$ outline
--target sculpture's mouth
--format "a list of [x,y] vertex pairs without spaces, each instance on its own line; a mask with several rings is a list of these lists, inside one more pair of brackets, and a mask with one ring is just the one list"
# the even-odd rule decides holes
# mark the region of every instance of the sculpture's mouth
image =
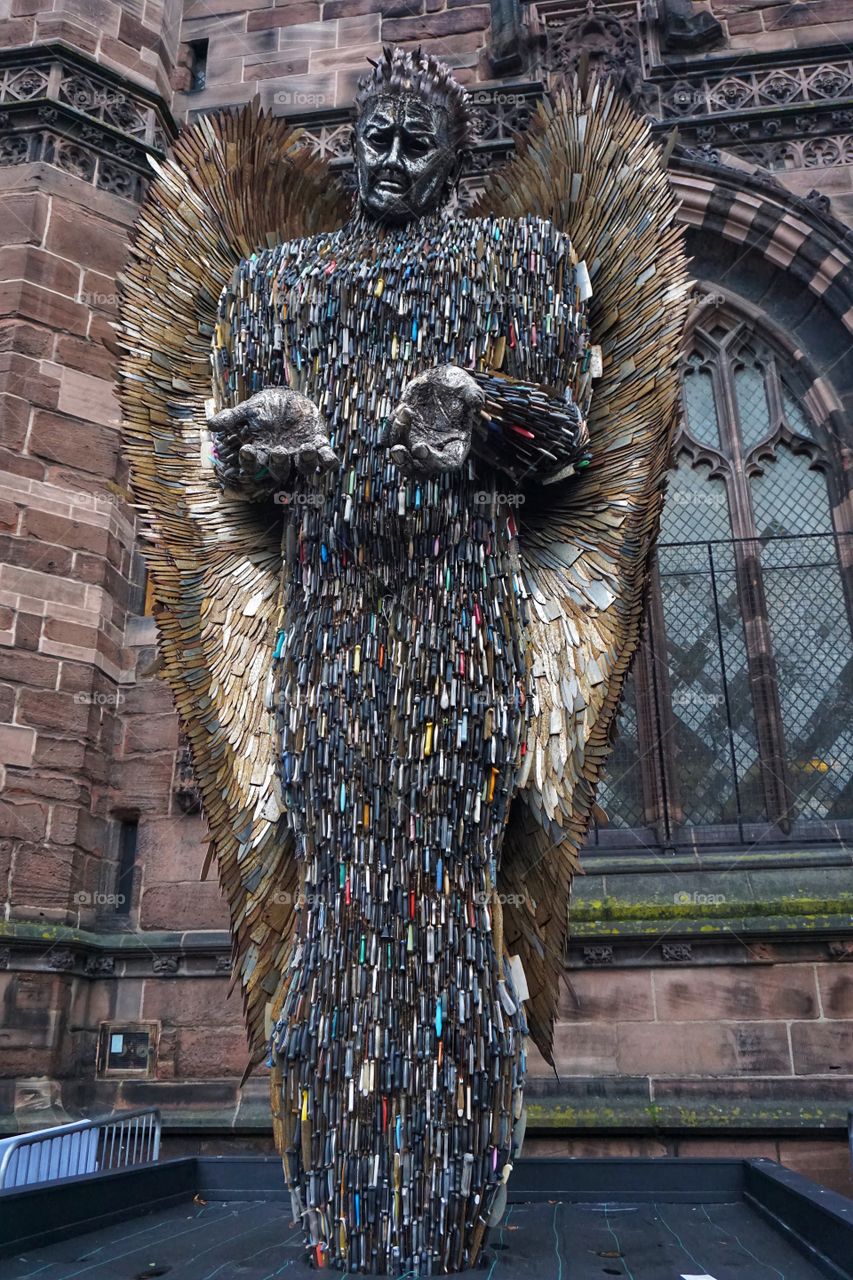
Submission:
[[409,190],[409,183],[404,177],[395,175],[383,175],[378,177],[374,184],[374,189],[377,193],[398,196],[403,195]]

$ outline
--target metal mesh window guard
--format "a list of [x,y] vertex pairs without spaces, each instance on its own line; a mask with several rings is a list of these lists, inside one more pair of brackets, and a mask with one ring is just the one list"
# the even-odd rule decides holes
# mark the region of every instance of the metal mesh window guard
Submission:
[[833,527],[833,443],[819,438],[774,354],[733,315],[721,315],[702,331],[684,369],[684,427],[677,467],[670,477],[644,640],[626,687],[617,743],[597,798],[609,821],[591,832],[589,849],[675,849],[705,844],[738,848],[796,842],[836,842],[853,837],[853,534]]
[[[840,548],[844,543],[853,557],[853,535],[826,533],[750,540],[662,544],[658,554],[658,579],[666,636],[647,641],[654,679],[642,681],[647,730],[641,747],[637,690],[638,667],[629,679],[618,738],[599,797],[610,823],[591,836],[592,847],[679,847],[696,844],[734,845],[799,840],[827,842],[853,836],[853,652],[850,611],[843,587]],[[752,679],[737,575],[749,571],[756,560],[762,574],[781,713],[781,734],[769,761],[757,725],[768,709],[757,704],[760,686]],[[669,779],[655,805],[644,792],[643,779],[652,770]],[[786,800],[782,812],[769,813],[768,798],[781,790]],[[643,750],[653,758],[642,768]]]

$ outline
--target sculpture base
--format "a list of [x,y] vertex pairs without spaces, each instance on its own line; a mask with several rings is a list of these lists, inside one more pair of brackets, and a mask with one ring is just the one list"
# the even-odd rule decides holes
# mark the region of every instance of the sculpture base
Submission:
[[[816,1280],[827,1274],[846,1276],[853,1253],[853,1203],[767,1160],[554,1160],[520,1159],[513,1176],[512,1202],[502,1225],[491,1232],[486,1267],[470,1274],[494,1280],[597,1280],[620,1275],[652,1280],[758,1274],[784,1274],[787,1280]],[[36,1273],[40,1280],[63,1280],[85,1273],[85,1280],[133,1280],[166,1275],[172,1280],[316,1280],[317,1271],[304,1263],[300,1229],[288,1228],[289,1202],[277,1159],[237,1158],[187,1158],[115,1173],[94,1175],[0,1195],[0,1273],[4,1280],[21,1280]],[[823,1264],[821,1268],[803,1256],[804,1249]]]

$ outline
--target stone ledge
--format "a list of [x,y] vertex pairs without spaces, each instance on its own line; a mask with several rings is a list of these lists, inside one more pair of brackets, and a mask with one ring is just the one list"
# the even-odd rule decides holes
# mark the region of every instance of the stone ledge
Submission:
[[[709,1080],[652,1079],[645,1077],[548,1079],[533,1076],[525,1089],[529,1134],[565,1135],[597,1133],[742,1135],[767,1133],[836,1138],[846,1132],[852,1082],[850,1078],[828,1081],[777,1079],[745,1080],[732,1077]],[[260,1068],[240,1092],[236,1079],[175,1082],[153,1081],[55,1082],[54,1090],[62,1094],[62,1118],[105,1113],[122,1107],[159,1106],[165,1134],[270,1135],[266,1071]],[[44,1112],[10,1112],[0,1115],[0,1133],[21,1132],[44,1125]]]
[[782,1077],[746,1080],[741,1077],[708,1079],[638,1078],[617,1077],[608,1079],[598,1078],[530,1079],[524,1093],[528,1112],[528,1129],[567,1132],[589,1130],[657,1132],[670,1131],[804,1132],[846,1131],[852,1084],[850,1077],[834,1080],[794,1080]]
[[595,870],[575,880],[570,914],[572,942],[662,937],[730,940],[732,935],[808,939],[849,935],[853,929],[853,894],[850,890],[850,857],[841,865],[799,864],[795,867],[775,859],[747,867],[733,866],[734,854],[726,867],[681,866],[647,867],[635,872]]

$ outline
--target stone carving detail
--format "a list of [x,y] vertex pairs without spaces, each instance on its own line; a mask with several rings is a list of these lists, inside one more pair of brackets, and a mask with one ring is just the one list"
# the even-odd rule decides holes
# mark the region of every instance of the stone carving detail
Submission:
[[115,971],[115,961],[114,957],[107,955],[92,955],[87,958],[85,966],[85,971],[88,976],[106,976],[113,975]]
[[133,164],[123,165],[115,161],[106,160],[95,151],[50,131],[42,130],[0,135],[0,167],[35,161],[39,161],[53,165],[101,188],[133,200],[140,199],[146,178]]
[[30,159],[31,145],[31,140],[25,136],[8,136],[0,138],[0,165],[14,165],[23,163]]
[[[690,72],[670,82],[660,82],[655,86],[659,99],[656,112],[662,124],[675,120],[688,155],[713,163],[725,163],[726,152],[771,170],[833,167],[853,163],[853,73],[853,60],[842,59],[810,65],[797,64],[714,75]],[[799,103],[810,109],[793,114],[784,110]]]
[[[150,100],[112,82],[94,66],[88,73],[61,53],[36,47],[20,51],[17,63],[0,72],[0,102],[10,109],[0,113],[0,166],[38,161],[56,166],[82,180],[128,199],[139,201],[150,175],[146,153],[168,146],[166,123]],[[115,162],[104,159],[105,152],[117,158]]]
[[63,140],[58,142],[54,150],[53,163],[58,167],[86,181],[91,181],[95,173],[96,161],[94,156],[81,147]]
[[691,0],[660,0],[660,23],[663,47],[668,50],[679,50],[683,49],[694,51],[711,47],[720,42],[724,34],[721,24],[711,13],[701,10],[695,11]]
[[597,944],[595,945],[585,946],[582,953],[585,964],[592,966],[607,966],[612,964],[614,959],[614,951],[611,945]]
[[[502,144],[507,147],[513,145],[515,136],[526,128],[539,97],[538,91],[509,86],[504,89],[492,91],[475,91],[471,97],[477,111],[479,127],[478,134],[478,143],[481,148],[486,144]],[[481,150],[478,155],[485,156]]]
[[48,83],[48,76],[43,72],[28,68],[15,74],[11,74],[0,88],[0,101],[28,101],[46,94]]
[[74,73],[64,77],[61,83],[59,98],[79,110],[91,114],[97,110],[100,95],[93,82],[84,76]]
[[348,119],[319,124],[306,129],[305,144],[312,153],[324,159],[341,159],[350,160],[351,152],[350,140],[351,124]]
[[154,955],[152,962],[152,966],[154,974],[170,975],[177,974],[179,967],[179,956],[175,955]]
[[230,954],[226,955],[220,955],[216,957],[215,969],[217,973],[223,973],[230,974],[232,967],[232,959]]
[[11,961],[11,947],[2,947],[0,950],[0,970],[4,970],[8,969]]
[[853,164],[853,135],[837,134],[811,139],[789,139],[761,145],[752,145],[738,150],[739,154],[770,170],[811,169]]
[[707,163],[718,165],[723,164],[723,157],[719,150],[708,145],[702,145],[697,147],[683,149],[682,153],[688,157],[703,161]]
[[831,209],[831,201],[828,195],[813,188],[806,195],[806,200],[821,212],[825,213],[829,213]]
[[641,65],[639,32],[636,21],[632,18],[619,16],[610,9],[589,0],[585,12],[566,21],[549,23],[547,28],[548,40],[547,60],[550,71],[570,75],[578,69],[582,58],[588,60],[591,67],[612,77],[621,91],[637,104],[642,104],[646,93]]
[[684,942],[665,942],[661,944],[661,955],[663,961],[671,963],[680,963],[691,962],[694,958],[692,948],[692,944]]
[[144,139],[153,123],[151,108],[144,108],[129,95],[103,82],[73,71],[62,78],[59,91],[59,102],[66,102],[77,110],[111,124],[132,136]]
[[50,951],[46,957],[46,963],[48,968],[60,971],[66,971],[74,967],[75,960],[73,952],[68,948],[57,948]]
[[196,779],[194,775],[189,743],[185,736],[181,735],[175,770],[174,792],[177,803],[184,814],[192,814],[200,812],[201,806],[201,798]]
[[108,161],[101,161],[97,181],[98,188],[123,196],[129,199],[135,199],[138,183],[136,176],[128,170]]
[[853,96],[853,62],[849,59],[812,68],[795,65],[785,68],[760,69],[744,71],[737,74],[704,75],[679,79],[664,90],[661,100],[661,112],[664,118],[707,115],[746,109],[774,108],[799,102],[806,103],[835,101]]

